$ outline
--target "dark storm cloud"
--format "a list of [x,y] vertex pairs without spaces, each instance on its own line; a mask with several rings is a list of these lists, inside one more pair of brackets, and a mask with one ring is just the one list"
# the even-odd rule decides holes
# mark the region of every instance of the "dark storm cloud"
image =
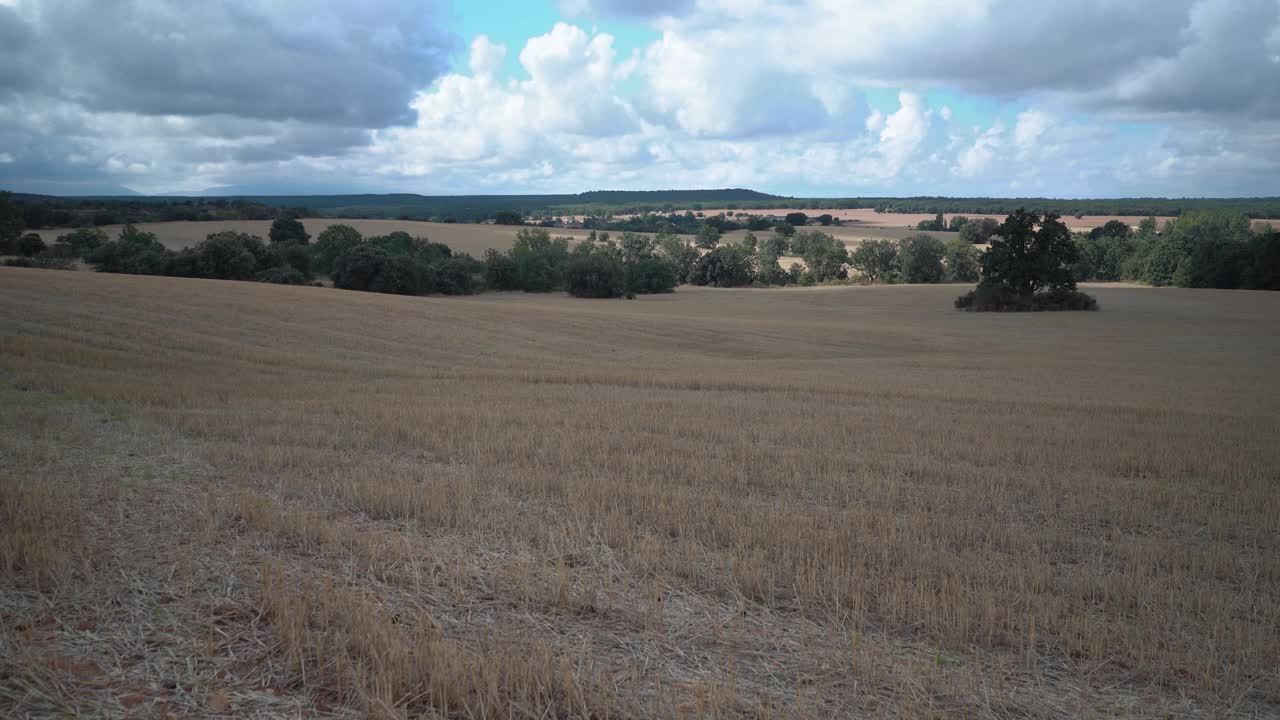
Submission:
[[695,0],[592,0],[590,7],[596,14],[640,18],[646,18],[662,16],[676,16],[681,15],[693,9]]
[[341,126],[371,128],[410,123],[415,119],[408,106],[413,94],[447,69],[447,55],[456,42],[435,27],[436,13],[431,3],[363,2],[279,2],[262,8],[232,0],[193,3],[188,0],[45,0],[18,13],[0,6],[0,38],[13,37],[40,58],[41,70],[14,79],[12,71],[0,70],[0,82],[12,87],[38,85],[42,91],[96,110],[155,115],[228,115],[269,120],[290,119]]

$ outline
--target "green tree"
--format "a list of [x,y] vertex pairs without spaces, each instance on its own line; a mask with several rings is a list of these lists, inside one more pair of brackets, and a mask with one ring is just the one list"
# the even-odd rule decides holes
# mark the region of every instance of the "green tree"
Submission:
[[980,276],[979,269],[978,253],[972,244],[959,238],[952,238],[945,242],[944,260],[947,280],[951,282],[962,283],[970,283],[977,282]]
[[607,249],[598,247],[588,251],[575,253],[568,263],[566,274],[566,289],[571,296],[586,298],[618,298],[624,293],[626,285],[626,273],[618,254]]
[[0,192],[0,254],[16,251],[18,241],[21,236],[25,226],[22,210],[14,200],[10,192]]
[[937,213],[933,220],[920,221],[917,225],[917,229],[921,231],[945,231],[947,227],[942,213]]
[[961,239],[972,244],[987,244],[999,225],[993,218],[979,218],[965,223],[959,230]]
[[1268,224],[1250,241],[1248,265],[1242,279],[1243,287],[1260,290],[1280,291],[1280,232],[1277,232]]
[[325,273],[331,272],[333,263],[337,257],[349,253],[363,242],[363,237],[360,232],[350,225],[342,224],[332,224],[320,233],[312,250],[313,254],[313,266],[318,272]]
[[797,233],[791,242],[793,252],[801,255],[810,273],[818,283],[848,277],[845,267],[850,261],[849,253],[843,242],[828,234],[816,231],[803,231]]
[[[781,268],[779,260],[780,255],[779,248],[779,243],[767,240],[757,246],[755,264],[757,272],[757,279],[767,285],[784,285],[790,283],[790,275]],[[786,238],[779,238],[784,244]]]
[[392,256],[384,248],[367,244],[363,244],[334,260],[332,277],[335,288],[364,291],[408,295],[419,294],[422,283],[422,270],[407,256]]
[[486,252],[484,256],[486,286],[490,289],[501,291],[519,290],[519,278],[517,264],[510,254],[501,252],[490,247]]
[[716,224],[704,220],[699,226],[695,241],[698,247],[706,249],[714,248],[719,244],[721,237],[721,233]]
[[285,216],[274,221],[269,230],[269,237],[272,243],[294,242],[305,245],[310,240],[310,236],[301,222],[296,218],[289,216]]
[[948,228],[951,231],[961,231],[965,225],[969,223],[969,218],[962,215],[953,215],[949,221]]
[[851,254],[850,263],[854,269],[864,276],[869,282],[891,282],[895,280],[899,269],[898,248],[893,242],[886,240],[871,240],[862,242]]
[[1019,210],[1009,215],[997,229],[990,248],[981,256],[981,284],[988,287],[1000,287],[1019,296],[1029,297],[1041,290],[1075,290],[1076,284],[1072,270],[1078,258],[1077,249],[1067,228],[1055,213],[1038,214]]
[[549,292],[561,289],[564,285],[564,273],[570,257],[569,252],[568,238],[552,238],[549,232],[542,228],[526,228],[519,231],[509,254],[516,265],[517,288],[529,292]]
[[670,232],[663,232],[656,235],[656,240],[660,254],[670,262],[677,282],[687,282],[688,278],[700,255],[697,249],[686,240]]
[[740,245],[723,245],[701,256],[691,272],[689,282],[695,285],[722,287],[738,287],[750,285],[756,280],[753,255]]
[[899,259],[901,276],[905,282],[915,284],[929,284],[941,282],[944,276],[943,259],[947,250],[942,241],[924,233],[905,237],[899,244]]
[[787,224],[796,227],[802,227],[808,224],[808,216],[802,212],[793,212],[785,215],[784,220]]

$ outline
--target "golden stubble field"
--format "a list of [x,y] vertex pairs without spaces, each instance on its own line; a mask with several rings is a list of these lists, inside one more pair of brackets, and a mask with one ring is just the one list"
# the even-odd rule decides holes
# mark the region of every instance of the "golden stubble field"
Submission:
[[949,309],[956,285],[742,290],[689,289],[625,302],[500,293],[467,298],[393,297],[318,288],[0,268],[0,715],[339,717],[1262,717],[1280,713],[1280,447],[1279,294],[1096,287],[1101,313],[966,315]]

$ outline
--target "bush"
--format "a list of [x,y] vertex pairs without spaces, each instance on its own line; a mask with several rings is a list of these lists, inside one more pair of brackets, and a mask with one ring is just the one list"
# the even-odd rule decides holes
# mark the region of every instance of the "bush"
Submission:
[[575,254],[569,262],[566,272],[566,289],[570,295],[583,298],[615,298],[623,295],[626,283],[626,274],[621,261],[615,253],[602,249]]
[[436,292],[448,295],[467,295],[474,294],[476,290],[475,273],[477,263],[470,256],[460,255],[441,260],[434,265],[423,268],[423,285],[422,292]]
[[691,271],[689,282],[693,285],[723,287],[739,287],[752,285],[756,279],[754,264],[754,258],[750,252],[738,245],[726,245],[719,247],[701,256]]
[[172,274],[174,254],[166,249],[158,240],[154,234],[141,231],[131,225],[127,225],[121,229],[118,239],[99,246],[88,255],[87,260],[98,272],[157,275]]
[[294,243],[287,243],[274,248],[281,263],[296,271],[308,281],[312,276],[311,269],[311,262],[312,256],[306,246]]
[[3,261],[4,266],[14,267],[67,270],[75,270],[74,262],[70,259],[44,256],[36,257],[21,257],[7,258]]
[[954,305],[958,309],[976,312],[1068,311],[1096,311],[1099,307],[1095,298],[1077,290],[1061,288],[1053,289],[1029,295],[1022,295],[1002,287],[981,286],[957,298]]
[[42,237],[38,233],[30,232],[21,236],[17,242],[17,249],[19,254],[25,257],[31,257],[40,254],[46,250],[46,245]]
[[673,292],[677,284],[674,265],[668,259],[656,257],[649,257],[624,264],[626,289],[629,293],[642,294],[652,294]]
[[274,284],[293,285],[304,285],[307,281],[303,274],[296,269],[291,267],[273,267],[255,274],[253,278],[255,281]]
[[106,232],[97,228],[80,228],[58,238],[58,243],[64,243],[68,245],[72,256],[82,258],[86,257],[100,246],[108,242],[109,238]]
[[519,290],[518,274],[518,267],[514,259],[508,254],[499,252],[491,248],[486,251],[484,260],[486,285],[489,289],[502,291]]
[[391,256],[381,247],[365,244],[337,258],[334,262],[332,277],[335,288],[373,292],[413,295],[419,292],[421,285],[421,274],[417,265],[406,256]]

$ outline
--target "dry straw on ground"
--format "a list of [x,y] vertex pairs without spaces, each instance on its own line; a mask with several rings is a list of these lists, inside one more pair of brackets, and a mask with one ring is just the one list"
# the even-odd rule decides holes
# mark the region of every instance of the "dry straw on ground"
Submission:
[[4,715],[500,717],[955,717],[1265,716],[1280,713],[1280,471],[1279,294],[1098,288],[1103,313],[1000,316],[949,311],[954,286],[696,291],[626,302],[499,294],[465,298],[410,298],[254,284],[0,268],[0,712]]

